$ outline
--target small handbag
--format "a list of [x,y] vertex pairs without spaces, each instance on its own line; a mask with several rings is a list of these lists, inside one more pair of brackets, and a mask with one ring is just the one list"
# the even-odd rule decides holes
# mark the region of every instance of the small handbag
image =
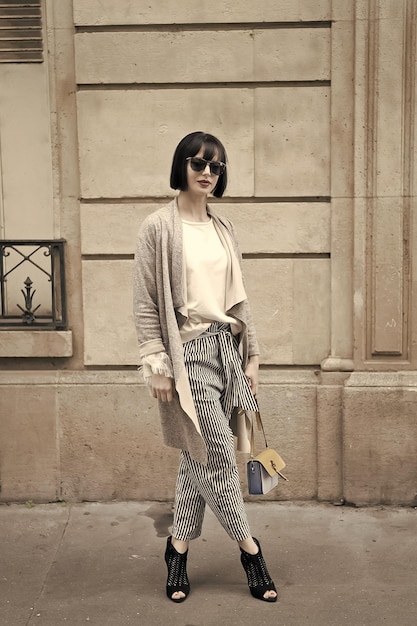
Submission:
[[266,448],[256,456],[254,456],[254,425],[252,419],[251,432],[251,458],[247,463],[247,469],[248,491],[250,495],[264,495],[278,485],[279,477],[287,481],[288,479],[280,472],[286,465],[284,461],[278,453],[273,449],[268,447],[265,432],[259,411],[255,412],[258,429],[262,430]]

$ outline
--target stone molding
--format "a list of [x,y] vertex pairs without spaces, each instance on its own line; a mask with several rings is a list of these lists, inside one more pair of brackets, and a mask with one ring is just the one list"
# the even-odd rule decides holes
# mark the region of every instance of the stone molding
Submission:
[[40,330],[14,330],[12,331],[1,331],[0,354],[0,358],[41,358],[45,357],[50,358],[54,357],[63,358],[67,358],[73,355],[72,331]]

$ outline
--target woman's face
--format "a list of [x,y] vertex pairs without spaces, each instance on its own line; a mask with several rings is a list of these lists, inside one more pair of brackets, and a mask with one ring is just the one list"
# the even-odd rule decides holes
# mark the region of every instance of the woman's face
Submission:
[[[194,171],[191,166],[190,160],[188,160],[187,167],[187,179],[188,191],[195,194],[208,196],[215,188],[217,184],[219,176],[211,173],[208,163],[201,171]],[[194,158],[199,158],[204,159],[204,154],[205,150],[204,144]],[[219,156],[217,150],[210,161],[219,161]]]

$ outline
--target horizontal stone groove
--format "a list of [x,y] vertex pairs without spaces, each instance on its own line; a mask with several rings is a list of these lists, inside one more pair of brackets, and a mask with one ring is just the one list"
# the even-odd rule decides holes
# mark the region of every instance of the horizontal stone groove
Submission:
[[319,28],[326,29],[331,28],[332,21],[313,21],[307,22],[297,21],[295,22],[250,22],[228,23],[207,23],[179,24],[119,25],[76,26],[76,33],[93,33],[100,32],[104,33],[123,32],[169,32],[169,33],[181,31],[205,31],[251,30],[291,29],[304,29]]
[[104,254],[86,254],[82,255],[82,259],[86,261],[105,261],[112,260],[110,261],[129,260],[133,260],[134,256],[133,254],[108,254],[102,253]]
[[[297,370],[301,371],[320,370],[320,364],[303,364],[305,365],[297,364],[264,364],[260,363],[260,369],[272,372],[276,370]],[[302,383],[304,385],[313,384],[306,381]],[[317,372],[318,375],[321,372]]]
[[324,253],[243,253],[242,255],[244,259],[329,259],[331,256],[330,252],[326,252]]
[[293,87],[331,87],[331,80],[301,80],[299,81],[257,81],[237,82],[233,83],[229,82],[211,82],[207,83],[203,82],[199,83],[194,81],[189,83],[181,83],[177,82],[169,83],[103,83],[96,84],[86,83],[79,83],[77,86],[78,91],[113,90],[163,90],[186,89],[190,90],[203,89],[214,89],[227,88],[232,89],[265,88],[275,88],[280,87],[284,88]]
[[[331,258],[331,254],[329,252],[319,253],[243,253],[242,255],[244,259],[327,259]],[[114,254],[102,253],[104,254],[85,254],[81,256],[84,261],[106,261],[133,260],[134,256],[133,254],[122,254],[118,253]]]
[[[330,203],[332,199],[330,196],[315,196],[267,197],[258,196],[256,197],[231,197],[225,196],[222,198],[210,198],[209,205],[234,204],[279,203]],[[141,197],[137,197],[109,198],[81,198],[80,201],[83,204],[159,204],[172,201],[172,196],[148,197]]]
[[[107,371],[111,372],[113,371],[117,372],[122,371],[138,371],[139,359],[138,357],[138,365],[84,365],[85,372],[103,371]],[[136,384],[144,384],[144,383],[140,376],[136,379]],[[94,384],[97,385],[108,385],[108,381],[102,382],[100,381]],[[91,384],[90,382],[83,383],[81,380],[80,383],[77,382],[77,384]],[[126,384],[124,381],[120,384]]]
[[[260,363],[259,369],[265,372],[284,371],[290,370],[293,371],[311,371],[320,370],[320,364],[310,364],[306,365],[294,364],[264,364]],[[84,365],[84,372],[92,372],[96,371],[109,372],[138,371],[139,361],[137,365]],[[313,386],[320,385],[320,380],[317,376],[317,383],[306,380],[301,382],[299,381],[273,381],[275,382],[266,381],[262,383],[263,385],[280,384],[303,386]],[[77,380],[77,384],[82,385],[109,385],[108,381],[89,381]],[[4,384],[11,385],[22,385],[21,381],[17,382],[11,381],[4,383],[0,379],[0,385]],[[139,378],[132,380],[133,384],[143,383],[139,374]],[[63,380],[58,383],[63,385],[72,383]],[[112,385],[119,384],[126,384],[126,380],[120,383],[112,381]],[[23,382],[24,386],[32,384],[30,380]]]

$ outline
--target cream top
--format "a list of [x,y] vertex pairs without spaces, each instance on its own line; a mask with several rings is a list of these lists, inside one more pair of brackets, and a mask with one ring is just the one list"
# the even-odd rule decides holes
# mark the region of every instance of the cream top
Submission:
[[226,315],[226,298],[227,286],[230,282],[231,268],[230,256],[231,250],[221,239],[215,227],[214,223],[212,219],[204,222],[193,222],[182,220],[183,227],[184,283],[186,290],[185,298],[188,315],[188,319],[180,330],[181,339],[184,343],[196,337],[207,329],[214,320],[230,324],[233,333],[238,334],[241,329],[240,323],[234,318]]

